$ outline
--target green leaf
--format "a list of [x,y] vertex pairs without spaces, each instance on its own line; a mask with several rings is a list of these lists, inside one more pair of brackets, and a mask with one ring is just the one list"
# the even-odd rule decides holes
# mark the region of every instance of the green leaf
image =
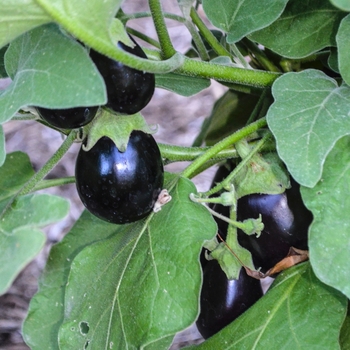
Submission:
[[34,174],[31,164],[27,155],[21,152],[15,152],[8,155],[4,164],[0,169],[0,211],[2,211],[0,225],[0,294],[4,293],[17,275],[27,263],[31,261],[40,251],[45,241],[45,236],[38,228],[57,221],[63,218],[68,212],[69,205],[67,201],[60,197],[38,194],[19,197],[16,202],[9,207],[5,213],[3,211],[15,195],[20,189]]
[[350,39],[350,15],[347,15],[341,22],[336,38],[338,46],[338,60],[339,70],[341,75],[346,83],[350,86],[350,55],[349,51]]
[[[68,214],[69,206],[69,202],[60,197],[44,194],[35,194],[23,196],[18,198],[15,204],[10,207],[2,217],[0,227],[0,249],[2,253],[0,257],[0,294],[5,293],[17,275],[23,268],[28,263],[39,253],[45,242],[45,236],[43,232],[37,229],[37,227],[42,227],[60,220]],[[3,207],[2,202],[0,206]]]
[[111,42],[110,31],[113,20],[123,0],[107,0],[102,2],[98,0],[80,1],[73,2],[68,0],[36,0],[37,3],[59,23],[60,23],[72,33],[80,33],[80,35],[97,37],[104,41]]
[[350,298],[350,273],[348,267],[350,263],[349,247],[350,239],[350,219],[346,214],[350,208],[350,199],[347,195],[349,189],[350,175],[350,158],[348,150],[350,146],[350,138],[347,136],[338,141],[328,156],[325,162],[322,178],[313,188],[302,188],[301,193],[306,206],[313,212],[314,219],[309,230],[309,246],[311,263],[316,274],[324,283],[328,284],[341,291]]
[[[9,288],[16,277],[20,272],[40,251],[44,245],[46,239],[45,235],[41,230],[34,228],[18,227],[15,231],[10,234],[0,232],[0,249],[1,253],[0,262],[0,295],[4,294]],[[0,225],[0,230],[3,228]]]
[[[270,153],[258,154],[253,155],[248,164],[241,169],[234,178],[233,181],[235,188],[237,199],[247,195],[256,193],[273,194],[279,194],[284,192],[290,185],[289,177],[284,165],[278,156],[275,152],[268,152]],[[238,152],[242,146],[242,142],[236,144]],[[251,148],[246,141],[243,141],[246,147]]]
[[204,206],[192,202],[188,195],[196,189],[190,181],[180,178],[171,192],[172,201],[164,206],[161,211],[137,223],[121,226],[115,235],[107,240],[90,245],[77,255],[72,264],[65,296],[65,319],[59,334],[61,348],[82,348],[88,346],[92,349],[111,347],[117,349],[136,348],[159,349],[168,349],[175,333],[190,325],[198,313],[198,298],[201,281],[200,265],[198,257],[204,240],[210,239],[215,235],[216,225],[213,219]]
[[281,14],[288,0],[267,0],[259,2],[254,2],[247,0],[224,0],[219,1],[203,0],[203,8],[209,20],[217,27],[228,33],[227,40],[228,43],[235,43],[247,35],[257,30],[264,28],[276,20]]
[[130,135],[133,130],[140,130],[146,133],[154,133],[155,130],[152,130],[148,125],[142,115],[139,113],[132,115],[122,115],[106,109],[102,109],[101,114],[93,119],[92,125],[87,138],[87,143],[82,147],[87,151],[91,149],[101,137],[106,136],[113,140],[116,146],[120,152],[124,152],[126,150]]
[[350,11],[350,4],[349,0],[330,0],[331,3],[335,6],[344,11]]
[[65,286],[67,282],[71,264],[76,255],[85,247],[95,242],[106,238],[117,231],[117,226],[100,220],[91,214],[85,211],[68,234],[64,238],[61,242],[52,247],[48,261],[43,274],[39,282],[39,291],[31,301],[29,311],[23,327],[23,335],[26,342],[32,350],[40,350],[45,349],[58,350],[58,331],[64,316],[64,302]]
[[[19,191],[19,190],[35,173],[30,162],[28,155],[24,153],[20,152],[14,152],[9,154],[8,154],[4,165],[0,169],[0,203],[5,203]],[[1,211],[4,208],[0,206]]]
[[275,52],[287,58],[300,58],[305,57],[323,48],[336,45],[335,37],[340,21],[346,14],[332,6],[328,0],[290,0],[280,18],[268,27],[252,34],[249,39],[254,40]]
[[268,292],[240,317],[220,332],[198,346],[193,346],[185,349],[211,350],[216,349],[224,350],[235,349],[285,349],[332,350],[339,349],[339,333],[346,312],[347,302],[345,296],[322,283],[315,277],[309,264],[305,263],[289,269],[279,275]]
[[6,69],[13,82],[0,96],[0,123],[8,120],[22,107],[29,105],[40,106],[50,108],[58,108],[80,106],[86,106],[104,104],[106,100],[105,86],[102,78],[83,47],[75,41],[62,34],[56,25],[51,24],[34,29],[12,42],[5,56]]
[[52,21],[51,17],[39,6],[36,4],[35,0],[0,0],[1,10],[0,33],[0,47],[2,47],[10,42],[20,35],[38,26]]
[[102,1],[98,0],[81,1],[59,0],[36,0],[37,3],[59,24],[68,32],[89,46],[99,52],[135,69],[157,73],[166,73],[174,70],[180,66],[184,61],[184,56],[177,52],[172,58],[162,61],[154,61],[138,57],[126,52],[115,45],[116,40],[120,40],[120,38],[116,38],[115,26],[114,19],[122,3],[122,0],[106,0]]
[[184,76],[172,73],[166,74],[156,74],[156,86],[160,88],[168,90],[176,93],[182,96],[188,97],[196,94],[210,86],[210,80],[194,77]]
[[350,88],[346,85],[338,86],[336,81],[326,75],[322,72],[317,70],[306,70],[299,73],[288,73],[277,79],[273,86],[272,91],[275,101],[270,108],[267,115],[268,124],[276,139],[278,154],[285,163],[289,171],[296,181],[305,186],[312,187],[317,183],[321,176],[323,163],[327,155],[339,138],[350,133]]

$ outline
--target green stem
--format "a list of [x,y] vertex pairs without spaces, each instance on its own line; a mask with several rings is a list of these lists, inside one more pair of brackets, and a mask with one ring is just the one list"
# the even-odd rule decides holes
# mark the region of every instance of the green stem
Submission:
[[161,48],[159,42],[151,38],[143,33],[140,32],[132,28],[128,27],[126,28],[128,32],[129,33],[133,35],[150,44],[158,49],[160,49]]
[[195,9],[192,7],[190,14],[192,20],[194,24],[195,24],[202,35],[212,48],[219,56],[226,56],[231,57],[231,55],[219,42],[214,35],[208,28],[202,20]]
[[197,31],[193,23],[189,20],[185,22],[185,24],[191,35],[199,54],[200,58],[204,61],[209,61],[210,59],[209,55],[201,37]]
[[248,125],[253,122],[257,118],[259,111],[260,110],[263,103],[267,95],[267,89],[264,89],[262,93],[259,98],[259,99],[252,112],[248,119],[247,124]]
[[[127,14],[124,13],[121,19],[123,21],[127,22],[128,20],[144,18],[153,16],[152,15],[151,12],[141,12],[137,13]],[[181,23],[185,23],[186,21],[187,20],[183,17],[172,13],[164,12],[163,11],[163,16],[168,19],[170,19]]]
[[273,83],[280,75],[280,74],[273,72],[268,72],[256,70],[239,68],[235,67],[222,65],[185,58],[183,65],[175,70],[175,73],[181,74],[189,76],[194,76],[209,79],[214,79],[218,81],[241,84],[246,85],[264,88],[266,87],[270,87]]
[[41,169],[23,186],[9,202],[5,207],[1,213],[0,218],[3,218],[6,213],[19,196],[25,195],[29,193],[36,187],[61,159],[64,156],[75,140],[79,130],[72,130],[68,136],[59,148],[55,153]]
[[27,194],[33,190],[37,186],[39,182],[43,180],[46,175],[50,172],[66,153],[76,139],[77,133],[78,135],[78,130],[72,130],[59,148],[44,166],[27,182],[17,194],[16,197]]
[[162,8],[159,0],[149,0],[149,5],[152,15],[153,20],[157,33],[164,58],[170,58],[172,57],[177,53],[173,46],[166,26],[164,19]]
[[246,38],[242,39],[243,44],[247,47],[247,49],[251,51],[257,60],[261,65],[264,68],[272,72],[280,72],[280,69],[274,65],[275,64],[271,61],[269,59],[261,49],[253,42]]
[[55,179],[43,180],[38,183],[33,189],[32,191],[34,192],[35,191],[41,190],[53,187],[61,186],[75,183],[75,177],[73,176],[69,177],[67,177]]
[[188,167],[183,170],[182,176],[189,178],[199,168],[205,163],[215,156],[221,151],[229,147],[240,140],[252,133],[267,125],[266,118],[263,118],[237,131],[236,132],[220,141],[192,162]]
[[[165,144],[159,143],[158,145],[161,152],[162,156],[168,163],[172,162],[187,161],[192,161],[210,149],[212,147],[184,147]],[[236,149],[227,149],[223,150],[217,154],[216,153],[215,159],[218,161],[226,159],[238,157]]]
[[251,69],[250,65],[249,64],[246,60],[245,58],[235,44],[231,44],[230,46],[232,51],[234,54],[236,58],[235,60],[236,62],[238,61],[243,67],[247,69]]

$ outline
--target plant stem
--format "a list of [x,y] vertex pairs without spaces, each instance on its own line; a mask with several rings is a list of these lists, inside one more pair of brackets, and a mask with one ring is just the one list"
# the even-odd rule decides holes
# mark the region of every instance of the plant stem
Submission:
[[242,39],[243,44],[247,47],[247,49],[251,51],[257,60],[262,66],[264,68],[272,72],[280,72],[280,69],[274,65],[275,64],[271,61],[269,59],[261,49],[253,42],[246,38]]
[[31,192],[38,184],[53,168],[61,159],[65,154],[74,142],[79,131],[76,129],[70,132],[70,133],[56,152],[40,170],[25,184],[7,204],[1,213],[0,218],[3,218],[6,214],[8,210],[13,204],[19,196],[25,195]]
[[42,190],[48,188],[65,185],[75,183],[75,177],[73,176],[69,176],[71,177],[66,177],[54,179],[44,180],[40,181],[32,190],[33,192],[35,191]]
[[209,61],[210,59],[209,55],[201,37],[197,31],[193,23],[189,20],[188,19],[185,23],[185,24],[191,35],[199,54],[200,58],[204,61]]
[[[168,163],[174,162],[185,161],[192,161],[197,158],[205,152],[209,150],[212,147],[184,147],[165,144],[159,143],[158,145],[161,152],[163,158],[168,161]],[[227,149],[223,150],[216,155],[215,158],[217,161],[225,159],[238,157],[236,149],[230,148],[232,149]]]
[[156,29],[160,44],[164,59],[165,58],[170,58],[176,54],[176,51],[173,46],[166,26],[164,19],[162,8],[159,0],[149,0],[149,6],[151,11],[154,24]]
[[226,56],[231,57],[231,55],[219,42],[214,35],[208,28],[202,20],[195,9],[192,6],[191,10],[190,15],[193,22],[197,27],[202,35],[216,53],[220,56]]
[[78,130],[72,130],[59,148],[44,166],[27,182],[17,194],[16,197],[27,194],[33,190],[37,185],[54,167],[58,163],[68,150],[71,146],[75,140],[78,133]]
[[208,79],[214,79],[218,81],[241,84],[246,85],[264,88],[265,87],[270,87],[273,83],[280,75],[280,74],[273,72],[267,72],[258,70],[246,69],[222,65],[190,59],[186,57],[182,67],[177,68],[174,72],[180,74],[191,76],[200,77]]
[[140,32],[132,28],[128,27],[127,26],[127,30],[130,34],[134,35],[144,41],[150,44],[158,49],[160,49],[161,48],[159,42],[151,38],[143,33]]
[[232,51],[234,54],[236,58],[235,61],[242,65],[242,67],[246,68],[247,69],[251,69],[250,65],[249,64],[246,60],[245,58],[235,44],[231,44],[230,46]]
[[190,178],[194,172],[205,163],[215,156],[221,151],[229,147],[240,140],[252,133],[267,125],[266,118],[263,118],[237,131],[236,132],[220,141],[200,156],[191,163],[188,167],[183,170],[182,175],[184,177]]

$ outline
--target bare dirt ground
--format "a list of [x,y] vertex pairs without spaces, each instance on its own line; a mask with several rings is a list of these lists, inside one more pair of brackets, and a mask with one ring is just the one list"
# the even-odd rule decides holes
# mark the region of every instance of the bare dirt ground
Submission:
[[[46,228],[47,238],[47,244],[38,257],[23,270],[6,294],[0,297],[0,349],[13,350],[21,350],[30,349],[24,344],[21,334],[21,324],[26,315],[30,299],[37,290],[37,282],[46,260],[51,246],[62,239],[73,223],[79,216],[83,209],[75,189],[74,185],[66,185],[59,188],[51,189],[51,193],[61,195],[69,199],[71,203],[71,210],[69,215],[64,221]],[[193,97],[185,98],[164,90],[157,89],[151,102],[142,112],[149,124],[158,124],[158,131],[154,136],[158,142],[180,145],[190,146],[195,138],[204,119],[209,115],[214,102],[226,90],[221,85],[214,83],[211,87]],[[61,144],[62,138],[60,134],[35,122],[19,122],[13,121],[4,125],[8,153],[18,150],[28,153],[35,169],[39,169],[50,157]],[[51,176],[57,177],[74,175],[75,158],[79,147],[78,143],[72,147],[61,162],[54,169]],[[189,47],[190,39],[186,29],[179,23],[168,21],[169,31],[173,39],[175,47],[178,51],[183,52]],[[178,349],[190,342],[197,341],[201,338],[193,327],[176,337],[173,349]],[[194,180],[198,190],[207,190],[215,169],[211,169],[204,174]],[[134,21],[129,24],[134,28],[149,33],[155,38],[154,29],[150,21]],[[146,1],[133,1],[131,5],[125,8],[126,12],[147,10]],[[179,13],[175,0],[165,2],[164,6],[166,11]],[[187,164],[179,163],[167,169],[173,171],[179,171]],[[0,89],[9,84],[8,80],[0,80]]]

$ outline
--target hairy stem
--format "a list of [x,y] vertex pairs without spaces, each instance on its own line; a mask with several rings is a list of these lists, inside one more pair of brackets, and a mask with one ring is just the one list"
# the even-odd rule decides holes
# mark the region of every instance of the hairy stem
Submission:
[[176,51],[173,46],[166,26],[163,13],[160,2],[159,0],[149,0],[149,5],[152,15],[153,20],[157,33],[164,58],[170,58],[176,54]]
[[175,70],[175,73],[191,76],[201,77],[202,78],[213,79],[220,81],[264,88],[265,87],[270,87],[273,83],[280,75],[280,74],[273,72],[268,72],[256,70],[239,68],[230,66],[227,66],[185,58],[183,65]]
[[205,163],[215,156],[221,151],[231,146],[235,143],[251,134],[252,133],[267,125],[266,118],[263,118],[239,130],[225,138],[216,144],[192,162],[188,167],[183,170],[182,175],[184,177],[190,178],[194,172],[196,174],[196,170],[201,167]]
[[212,48],[219,56],[226,56],[231,57],[231,55],[219,42],[214,35],[208,28],[202,20],[194,8],[192,7],[190,14],[192,20],[194,24],[195,24],[202,35]]

